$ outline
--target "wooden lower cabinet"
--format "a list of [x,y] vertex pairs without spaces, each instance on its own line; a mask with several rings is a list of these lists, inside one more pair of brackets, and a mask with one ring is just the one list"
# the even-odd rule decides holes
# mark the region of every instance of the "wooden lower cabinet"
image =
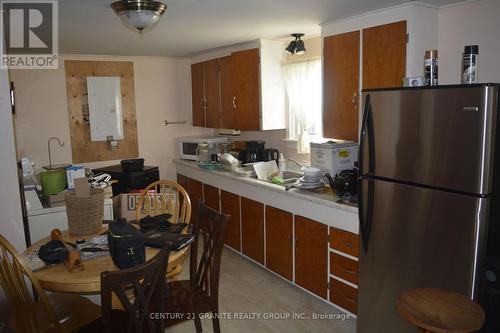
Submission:
[[265,209],[266,223],[266,267],[289,280],[293,280],[293,214],[267,205]]
[[351,255],[358,258],[359,252],[359,236],[355,234],[346,231],[331,227],[330,230],[330,243],[332,248],[344,253]]
[[357,296],[358,292],[357,289],[350,286],[334,278],[330,278],[330,301],[351,312],[355,314],[357,313],[357,301],[358,297]]
[[226,230],[225,243],[237,251],[241,251],[240,222],[240,200],[238,195],[222,190],[220,194],[221,206],[221,211],[223,214],[227,214],[231,216]]
[[188,185],[189,181],[188,177],[185,176],[181,174],[177,174],[177,183],[181,186],[187,191],[188,191]]
[[328,282],[327,277],[328,243],[327,245],[328,227],[324,224],[299,216],[295,216],[295,282],[299,285],[321,297],[327,299],[327,288]]
[[344,256],[332,252],[330,255],[330,272],[331,274],[350,282],[357,285],[358,283],[358,262],[350,259]]
[[200,182],[196,180],[189,178],[188,181],[188,193],[191,201],[192,209],[191,219],[191,223],[193,223],[195,219],[197,214],[197,210],[198,202],[203,199],[203,184]]
[[204,201],[207,206],[217,211],[218,212],[220,212],[219,203],[220,198],[219,197],[219,189],[210,185],[204,184],[203,185]]
[[263,204],[241,196],[241,207],[242,249],[242,253],[262,264],[264,264],[264,206]]

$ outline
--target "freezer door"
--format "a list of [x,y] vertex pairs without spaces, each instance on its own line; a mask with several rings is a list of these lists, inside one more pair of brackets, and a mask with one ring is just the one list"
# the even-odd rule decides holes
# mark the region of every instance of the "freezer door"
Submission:
[[[476,261],[476,254],[481,252],[481,248],[476,245],[484,238],[483,218],[487,213],[489,199],[479,198],[370,179],[364,179],[362,183],[363,205],[364,217],[368,216],[367,211],[372,210],[371,222],[366,220],[361,223],[362,238],[367,236],[366,224],[371,224],[368,241],[361,246],[360,256],[358,302],[358,333],[414,333],[416,328],[406,323],[398,313],[396,307],[396,300],[401,293],[407,290],[420,287],[427,288],[440,288],[455,291],[472,297],[473,291],[476,287],[474,281],[475,273],[480,262]],[[367,202],[370,187],[373,191],[373,205]]]
[[498,89],[493,86],[475,86],[470,88],[456,87],[451,88],[369,91],[363,93],[364,103],[364,110],[360,153],[362,174],[370,174],[383,178],[393,179],[416,184],[422,184],[464,192],[484,194],[491,193],[491,185],[492,171],[490,167],[493,156],[493,147],[498,99]]

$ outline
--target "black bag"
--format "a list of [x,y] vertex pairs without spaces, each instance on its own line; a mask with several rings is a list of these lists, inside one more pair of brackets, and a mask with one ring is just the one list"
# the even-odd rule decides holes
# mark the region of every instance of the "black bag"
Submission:
[[163,231],[173,233],[181,233],[187,225],[186,223],[172,223],[168,221],[172,216],[171,214],[163,214],[155,216],[146,216],[140,219],[139,225],[140,225],[141,232],[145,233],[152,230],[159,231]]
[[[66,247],[60,241],[56,240],[51,240],[40,247],[38,254],[39,258],[47,265],[58,264],[67,258],[69,253]],[[75,245],[67,243],[75,248]]]
[[108,244],[111,257],[114,263],[118,268],[123,269],[130,268],[145,262],[145,245],[143,237],[139,231],[133,226],[127,223],[126,219],[119,219],[109,224],[108,239]]

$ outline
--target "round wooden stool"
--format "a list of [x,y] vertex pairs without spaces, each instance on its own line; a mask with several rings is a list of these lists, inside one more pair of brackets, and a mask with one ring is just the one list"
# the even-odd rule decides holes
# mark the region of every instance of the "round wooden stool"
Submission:
[[440,332],[453,333],[465,333],[476,332],[483,326],[485,319],[485,313],[479,305],[463,295],[456,293],[438,289],[425,289],[421,288],[407,291],[400,295],[397,301],[397,308],[402,317],[412,324],[418,327],[418,332],[424,333],[436,333]]

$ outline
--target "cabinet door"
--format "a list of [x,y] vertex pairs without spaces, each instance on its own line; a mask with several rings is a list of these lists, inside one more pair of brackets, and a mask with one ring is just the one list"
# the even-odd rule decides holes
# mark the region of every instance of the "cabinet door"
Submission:
[[218,212],[220,212],[219,203],[219,189],[215,187],[205,184],[203,185],[204,197],[204,201],[207,206],[217,211]]
[[241,216],[242,238],[242,253],[262,264],[264,263],[264,236],[263,238],[264,230],[264,204],[242,197],[241,198]]
[[266,265],[268,268],[289,280],[293,280],[293,270],[292,266],[293,258],[293,215],[290,213],[267,205],[265,209],[266,223]]
[[235,105],[236,101],[236,97],[233,90],[232,79],[232,67],[231,69],[232,60],[231,62],[232,56],[225,56],[220,59],[220,76],[221,98],[221,112],[222,116],[221,123],[221,128],[227,128],[231,129],[237,127],[234,123],[234,115],[236,111]]
[[328,283],[327,274],[327,260],[328,250],[327,245],[328,227],[323,224],[300,216],[296,216],[295,221],[295,282],[301,286],[321,297],[327,299],[327,287]]
[[205,98],[206,126],[206,127],[211,128],[220,128],[220,121],[221,117],[220,106],[219,79],[219,58],[215,59],[204,62],[204,76]]
[[259,130],[260,125],[260,60],[259,49],[252,49],[243,51],[236,52],[231,55],[231,81],[235,98],[236,114],[233,120],[236,129],[243,130]]
[[197,126],[204,127],[205,125],[204,97],[204,90],[203,63],[191,64],[191,73],[192,95],[192,108],[193,126]]
[[398,87],[402,86],[402,80],[406,72],[406,46],[407,42],[406,21],[402,21],[363,29],[363,89]]
[[188,185],[189,181],[188,177],[185,176],[181,174],[177,174],[177,183],[181,186],[187,191],[188,191]]
[[358,125],[359,65],[360,31],[355,31],[324,38],[324,88],[323,92],[324,100],[323,129],[325,137],[347,140],[358,141]]
[[223,214],[227,214],[231,216],[226,231],[225,243],[231,247],[236,250],[241,251],[240,240],[240,203],[239,196],[235,194],[225,191],[221,190],[221,211]]
[[203,187],[202,183],[196,180],[189,178],[188,181],[189,183],[188,188],[189,188],[188,192],[191,202],[192,207],[191,222],[192,223],[194,222],[197,215],[197,209],[199,200],[203,200]]

